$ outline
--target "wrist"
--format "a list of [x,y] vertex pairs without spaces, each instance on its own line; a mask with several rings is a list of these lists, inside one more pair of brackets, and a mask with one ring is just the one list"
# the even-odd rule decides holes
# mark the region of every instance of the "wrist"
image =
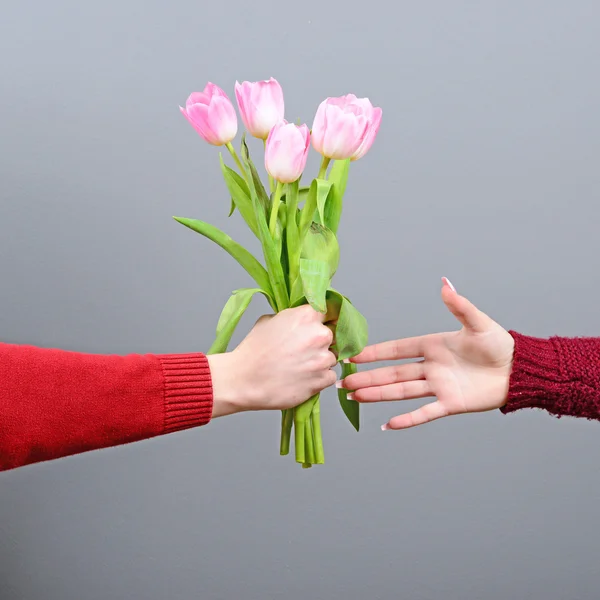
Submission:
[[248,410],[247,390],[237,364],[236,357],[232,351],[227,353],[217,354],[207,356],[211,374],[213,393],[213,418],[229,415]]
[[528,407],[547,408],[556,402],[556,397],[561,395],[560,384],[563,383],[560,368],[560,358],[552,340],[526,336],[510,330],[509,332],[515,341],[514,358],[510,378],[507,402],[502,408],[502,412],[506,413]]
[[497,406],[493,407],[501,409],[507,404],[509,395],[511,371],[512,371],[512,360],[511,363],[500,370],[497,377],[495,393],[492,397],[498,398]]

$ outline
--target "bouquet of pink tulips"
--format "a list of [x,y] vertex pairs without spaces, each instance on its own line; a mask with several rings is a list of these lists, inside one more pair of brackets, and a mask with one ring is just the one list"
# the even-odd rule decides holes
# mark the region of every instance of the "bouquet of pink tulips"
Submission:
[[[180,223],[214,241],[238,261],[256,283],[256,287],[235,290],[225,305],[216,328],[216,338],[209,352],[218,353],[226,351],[234,330],[255,294],[262,293],[275,312],[308,303],[317,311],[330,314],[335,327],[334,351],[341,365],[343,378],[356,370],[355,366],[345,360],[361,352],[367,342],[367,322],[348,298],[330,286],[338,265],[340,253],[336,235],[341,216],[350,163],[364,156],[372,145],[380,126],[382,111],[365,98],[360,99],[351,94],[337,98],[327,98],[318,107],[311,132],[305,124],[299,126],[285,121],[283,92],[278,82],[272,78],[268,81],[235,83],[235,92],[241,116],[248,133],[264,142],[264,162],[269,182],[264,186],[250,155],[243,133],[239,155],[232,143],[238,132],[238,124],[235,110],[224,90],[209,82],[203,92],[192,93],[181,111],[204,140],[213,145],[226,147],[238,169],[227,167],[221,155],[220,165],[231,200],[230,217],[236,209],[260,242],[264,257],[264,265],[246,249],[213,225],[194,219],[176,218]],[[294,433],[296,461],[306,467],[324,463],[320,418],[319,394],[294,409],[282,411],[280,454],[288,455],[292,428]],[[316,178],[307,185],[300,185],[311,142],[315,150],[322,155],[321,167]],[[358,432],[359,426],[359,404],[347,398],[347,390],[338,390],[339,401],[345,414]]]

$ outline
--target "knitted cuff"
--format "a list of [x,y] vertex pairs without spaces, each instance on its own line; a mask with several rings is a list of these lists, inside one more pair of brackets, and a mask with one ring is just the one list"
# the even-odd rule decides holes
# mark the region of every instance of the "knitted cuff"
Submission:
[[207,357],[202,354],[178,354],[173,355],[157,355],[163,370],[165,385],[165,401],[164,434],[207,424],[211,420],[213,408],[213,395],[211,375]]
[[501,410],[505,414],[524,408],[543,408],[553,413],[553,407],[564,391],[563,387],[567,382],[562,379],[559,353],[552,340],[543,339],[525,336],[513,331],[509,331],[515,342],[513,365],[510,379],[507,403]]

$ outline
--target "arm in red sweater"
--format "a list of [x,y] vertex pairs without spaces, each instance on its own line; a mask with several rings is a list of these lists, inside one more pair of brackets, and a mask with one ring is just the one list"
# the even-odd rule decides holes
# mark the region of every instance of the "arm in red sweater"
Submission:
[[600,338],[574,338],[554,337],[548,340],[526,336],[510,331],[515,343],[512,371],[510,378],[507,404],[501,410],[506,414],[524,408],[541,408],[557,416],[565,415],[600,420]]
[[336,378],[331,368],[337,361],[329,349],[334,334],[324,324],[325,316],[305,305],[260,320],[235,350],[207,357],[202,354],[105,356],[0,343],[0,471],[94,449],[122,444],[205,424],[211,419],[249,410],[281,410],[291,408],[334,383]]
[[87,354],[0,343],[0,471],[95,449],[118,445],[205,424],[211,419],[213,404],[211,375],[206,357],[202,354],[109,356]]

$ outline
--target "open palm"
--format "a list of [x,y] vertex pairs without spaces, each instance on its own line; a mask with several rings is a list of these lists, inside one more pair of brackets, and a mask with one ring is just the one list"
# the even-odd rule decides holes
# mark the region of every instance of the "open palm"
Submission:
[[460,331],[434,334],[386,342],[370,346],[351,360],[357,364],[383,361],[413,359],[417,361],[364,371],[347,377],[341,384],[345,388],[354,391],[351,397],[360,402],[376,402],[435,397],[435,401],[411,412],[392,418],[382,429],[403,429],[455,414],[486,411],[500,408],[506,401],[514,347],[513,338],[508,332],[456,292],[445,278],[441,296],[448,308],[463,326]]

